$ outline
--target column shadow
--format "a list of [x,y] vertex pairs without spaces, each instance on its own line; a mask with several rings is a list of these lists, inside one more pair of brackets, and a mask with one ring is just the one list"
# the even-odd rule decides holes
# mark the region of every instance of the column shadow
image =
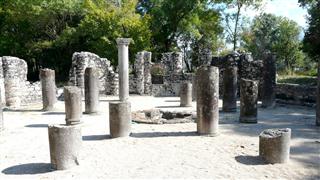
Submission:
[[29,163],[25,164],[22,164],[9,167],[3,170],[2,173],[6,174],[7,175],[25,175],[30,174],[28,175],[35,174],[40,174],[47,173],[53,171],[53,170],[50,163]]
[[266,165],[267,163],[259,156],[242,155],[241,155],[238,156],[237,157],[236,155],[235,160],[238,162],[242,164],[249,165]]

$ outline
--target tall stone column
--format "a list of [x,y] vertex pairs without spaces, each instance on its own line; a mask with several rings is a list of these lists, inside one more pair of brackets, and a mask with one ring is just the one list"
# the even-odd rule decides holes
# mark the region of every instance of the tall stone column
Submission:
[[237,82],[237,67],[235,66],[229,66],[224,70],[223,75],[223,105],[222,110],[225,112],[236,112],[237,110],[237,87],[238,89]]
[[319,57],[318,64],[318,79],[317,94],[317,103],[316,107],[317,105],[316,116],[316,125],[319,126],[320,126],[320,59]]
[[66,124],[68,125],[79,124],[82,114],[82,89],[75,86],[65,86],[64,89],[65,108],[66,118]]
[[151,63],[152,53],[150,52],[144,51],[144,94],[151,95],[152,89],[152,82],[151,75],[152,61]]
[[[1,102],[0,104],[0,133],[3,129],[4,131],[4,127],[3,112],[3,106]],[[1,96],[0,98],[0,103],[1,101]]]
[[46,69],[48,68],[44,69],[41,69],[40,72],[40,76],[42,91],[43,110],[48,111],[52,111],[57,100],[56,96],[56,92],[55,75],[55,71],[50,69]]
[[129,99],[129,56],[128,47],[131,40],[130,38],[117,38],[116,42],[117,42],[118,50],[118,54],[119,74],[119,97],[121,101],[125,101]]
[[263,75],[262,94],[262,107],[266,108],[269,107],[274,107],[275,105],[275,98],[276,78],[276,66],[275,64],[276,56],[270,52],[266,52],[264,55],[263,68]]
[[192,101],[195,101],[196,99],[196,91],[197,87],[196,82],[196,74],[192,74]]
[[98,113],[99,107],[99,75],[97,69],[93,68],[86,68],[85,72],[85,76],[84,80],[85,84],[85,113],[89,114],[93,114]]
[[141,95],[144,94],[145,83],[144,82],[144,52],[138,52],[136,55],[136,59],[134,65],[136,80],[137,80],[136,83],[137,93]]
[[258,81],[256,81],[245,79],[241,79],[240,82],[240,119],[239,117],[240,122],[245,123],[257,123],[257,115],[258,111],[257,110],[258,90]]
[[218,134],[219,109],[219,68],[212,66],[203,66],[198,69],[196,74],[197,82],[197,90],[196,88],[197,94],[197,132],[200,134],[205,134],[214,136]]

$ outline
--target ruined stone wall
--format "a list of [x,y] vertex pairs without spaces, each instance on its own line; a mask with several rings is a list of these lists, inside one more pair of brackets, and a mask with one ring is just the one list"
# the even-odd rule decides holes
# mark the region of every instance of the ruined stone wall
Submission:
[[295,84],[280,83],[276,83],[276,94],[277,102],[289,104],[302,105],[314,105],[316,102],[317,90],[316,92],[317,87],[315,86],[307,86]]
[[21,100],[21,104],[24,106],[35,103],[41,103],[42,101],[42,95],[41,82],[39,81],[32,83],[28,81],[26,81],[25,86],[25,88],[23,92],[22,93]]
[[75,52],[72,57],[72,65],[70,69],[69,76],[69,84],[77,86],[83,89],[84,89],[84,73],[86,68],[88,67],[92,67],[96,68],[99,72],[99,78],[100,82],[99,86],[100,92],[106,92],[106,81],[108,74],[109,76],[110,61],[109,61],[105,58],[101,58],[97,55],[93,53],[87,52]]

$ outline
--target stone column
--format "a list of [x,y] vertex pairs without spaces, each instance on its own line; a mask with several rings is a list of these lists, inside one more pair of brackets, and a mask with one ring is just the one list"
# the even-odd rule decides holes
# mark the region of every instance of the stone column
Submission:
[[118,54],[119,74],[119,97],[121,101],[125,101],[129,99],[129,58],[128,46],[131,40],[130,38],[117,38]]
[[[4,127],[3,112],[3,106],[1,102],[0,104],[0,133],[3,129],[4,131]],[[0,98],[0,103],[1,101],[1,96]],[[0,92],[1,94],[1,90]]]
[[251,80],[245,79],[241,79],[240,82],[240,117],[239,119],[241,123],[257,123],[257,115],[258,111],[257,110],[258,90],[258,81]]
[[144,52],[138,52],[136,55],[136,59],[134,65],[136,80],[137,80],[136,83],[137,93],[141,95],[144,94],[144,85],[145,87],[144,78]]
[[180,88],[180,106],[183,107],[191,107],[192,105],[192,84],[189,82],[183,82],[185,83],[181,83]]
[[192,74],[192,101],[195,101],[196,99],[196,91],[197,87],[196,82],[196,74]]
[[55,104],[57,100],[56,96],[56,92],[55,75],[55,71],[50,69],[46,69],[41,69],[40,72],[40,76],[42,91],[43,110],[48,111],[50,111],[54,109],[54,104]]
[[151,95],[152,91],[152,82],[151,75],[152,61],[151,63],[152,53],[150,52],[144,51],[144,94]]
[[76,124],[80,123],[80,121],[82,114],[82,92],[81,88],[79,88],[75,86],[65,86],[64,89],[65,108],[66,118],[66,124],[69,125]]
[[1,100],[0,103],[5,104],[6,104],[5,97],[5,87],[3,67],[2,61],[2,57],[0,57],[0,96]]
[[319,57],[318,64],[318,75],[317,90],[317,103],[316,107],[317,105],[316,116],[316,125],[319,126],[320,126],[320,59]]
[[276,67],[275,63],[276,57],[275,55],[269,52],[266,52],[264,55],[263,68],[263,76],[262,95],[262,107],[266,108],[269,107],[274,107],[275,105],[275,98],[276,78]]
[[119,102],[110,102],[109,105],[109,118],[110,134],[112,138],[122,137],[126,137],[130,135],[131,131],[131,106],[130,102],[126,101],[121,101]]
[[217,67],[209,66],[203,66],[198,69],[196,74],[197,82],[197,132],[200,134],[208,134],[214,136],[218,134],[219,109],[219,70]]
[[226,68],[225,67],[223,74],[223,105],[222,110],[225,112],[236,112],[237,110],[237,87],[238,89],[237,82],[237,67],[235,66],[230,66]]
[[89,114],[93,114],[98,113],[99,107],[99,75],[97,69],[93,68],[86,68],[85,73],[85,80],[84,78],[85,84],[85,113]]
[[64,125],[49,125],[48,128],[49,141],[50,153],[51,164],[53,169],[60,170],[65,170],[73,167],[79,165],[79,156],[82,143],[82,140],[81,129],[80,125],[74,125],[70,126]]
[[290,149],[291,130],[290,128],[286,128],[284,129],[268,129],[263,131],[259,136],[259,156],[265,159],[268,163],[273,163],[271,164],[278,163],[285,163],[289,161]]

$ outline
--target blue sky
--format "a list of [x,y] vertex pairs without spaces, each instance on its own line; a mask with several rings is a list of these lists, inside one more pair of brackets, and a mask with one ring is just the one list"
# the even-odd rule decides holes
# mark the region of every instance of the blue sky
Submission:
[[[297,22],[301,27],[306,28],[307,24],[306,19],[307,14],[307,10],[300,7],[299,8],[298,0],[264,0],[264,5],[260,8],[260,12],[272,13],[278,16],[284,16],[288,18]],[[253,10],[248,9],[243,13],[246,15],[253,17],[260,13]]]

